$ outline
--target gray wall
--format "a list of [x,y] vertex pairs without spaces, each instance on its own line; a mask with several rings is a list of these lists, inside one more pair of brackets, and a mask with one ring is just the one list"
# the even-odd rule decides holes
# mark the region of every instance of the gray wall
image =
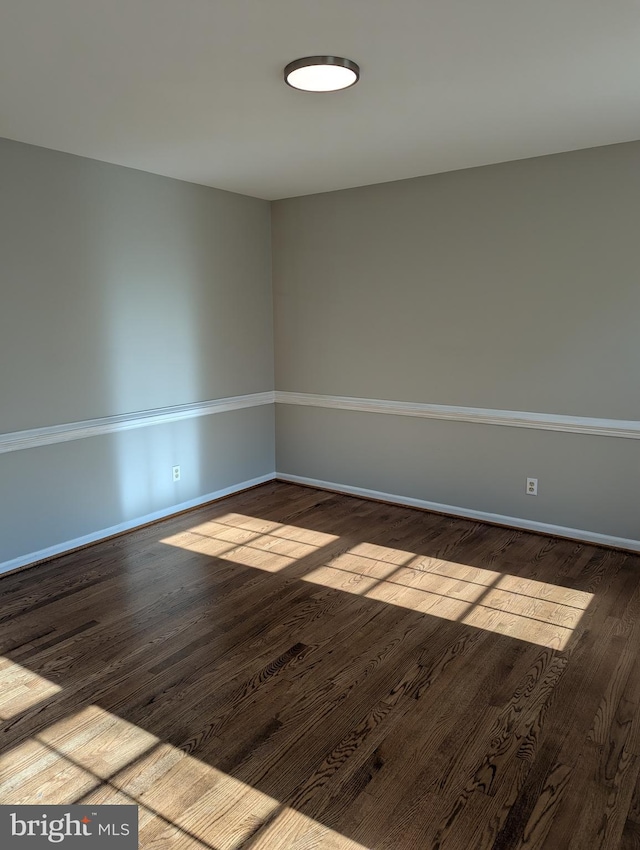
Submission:
[[[0,434],[273,389],[273,346],[270,265],[270,208],[267,202],[0,139]],[[0,455],[0,563],[16,558],[274,471],[272,406],[217,414],[205,418]],[[182,480],[175,486],[171,480],[171,466],[181,464]]]
[[[640,143],[632,143],[276,202],[272,206],[276,384],[277,390],[617,419],[640,420],[640,238]],[[279,472],[632,539],[640,539],[639,509],[640,454],[636,440],[530,431],[497,426],[442,422],[278,405],[276,463]],[[539,477],[540,496],[524,496],[525,476]]]
[[[269,203],[0,139],[0,434],[273,389],[273,308],[275,304],[276,385],[279,390],[621,419],[640,419],[640,239],[640,143],[628,144],[296,199]],[[282,473],[636,540],[640,539],[638,500],[640,462],[637,441],[282,405],[277,408],[277,469]],[[0,455],[0,565],[274,472],[274,410],[265,406]],[[540,496],[524,496],[524,477],[539,477]],[[180,463],[183,480],[173,485],[169,472]]]

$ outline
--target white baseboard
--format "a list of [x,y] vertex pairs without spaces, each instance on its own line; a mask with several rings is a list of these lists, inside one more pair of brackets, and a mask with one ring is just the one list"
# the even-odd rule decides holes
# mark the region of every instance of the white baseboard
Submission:
[[310,486],[410,507],[420,508],[439,513],[530,531],[636,552],[640,552],[640,540],[627,539],[584,530],[564,527],[526,519],[496,514],[432,502],[420,499],[390,494],[369,489],[278,472],[275,474],[278,480]]
[[275,479],[411,507],[415,507],[449,515],[591,543],[640,553],[640,541],[612,536],[584,530],[564,527],[520,518],[501,515],[386,493],[369,489],[278,472],[266,474],[196,498],[119,524],[105,529],[0,563],[0,575],[41,562],[93,543],[171,516]]
[[270,473],[222,489],[154,512],[87,535],[18,557],[0,564],[0,574],[5,573],[46,560],[93,543],[190,509],[197,507],[224,497],[275,479],[275,473]]

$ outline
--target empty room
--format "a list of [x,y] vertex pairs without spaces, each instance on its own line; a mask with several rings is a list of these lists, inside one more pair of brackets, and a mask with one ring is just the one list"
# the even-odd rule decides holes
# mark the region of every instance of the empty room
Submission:
[[462,3],[457,0],[0,0],[0,847],[93,846],[155,850],[639,850],[640,832],[640,6],[627,0]]

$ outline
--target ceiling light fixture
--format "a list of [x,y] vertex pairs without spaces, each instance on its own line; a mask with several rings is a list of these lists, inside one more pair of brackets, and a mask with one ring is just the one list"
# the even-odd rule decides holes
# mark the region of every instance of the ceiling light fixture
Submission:
[[332,56],[312,56],[295,60],[287,65],[284,70],[284,80],[289,86],[303,91],[320,92],[334,91],[347,88],[355,84],[360,78],[360,68],[356,63],[348,59]]

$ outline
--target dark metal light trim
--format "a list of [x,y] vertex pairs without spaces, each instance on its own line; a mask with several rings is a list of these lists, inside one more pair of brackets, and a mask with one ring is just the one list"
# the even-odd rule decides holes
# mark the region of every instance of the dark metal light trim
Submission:
[[[287,65],[284,70],[284,81],[291,87],[297,90],[303,90],[289,83],[288,77],[291,73],[302,68],[313,66],[326,66],[333,65],[342,67],[352,71],[355,75],[353,82],[339,90],[348,88],[356,84],[360,77],[360,69],[357,63],[345,58],[333,56],[311,56],[295,60]],[[315,92],[306,89],[304,90],[313,93],[327,93],[325,92]]]

